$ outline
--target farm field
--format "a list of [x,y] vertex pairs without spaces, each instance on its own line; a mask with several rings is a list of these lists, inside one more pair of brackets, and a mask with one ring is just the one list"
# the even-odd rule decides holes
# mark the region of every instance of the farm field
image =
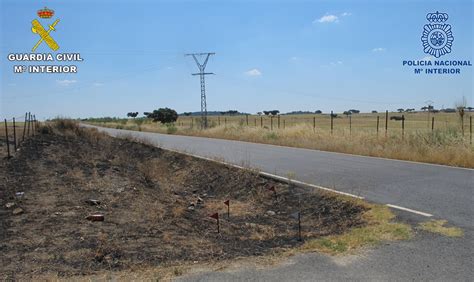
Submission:
[[473,112],[466,112],[462,123],[457,113],[424,113],[404,113],[405,122],[389,119],[394,116],[401,117],[401,113],[389,113],[389,118],[386,123],[385,113],[373,114],[355,114],[349,117],[340,114],[332,120],[332,131],[330,115],[284,115],[272,117],[251,115],[231,116],[209,116],[209,129],[201,130],[199,117],[192,117],[180,116],[174,124],[165,126],[142,118],[134,119],[86,119],[86,123],[113,128],[218,138],[322,150],[336,152],[414,161],[474,168],[474,147],[472,143],[472,120]]
[[[385,240],[406,239],[410,237],[410,227],[390,221],[394,218],[388,208],[322,192],[295,187],[290,183],[276,182],[259,176],[256,171],[236,169],[214,162],[199,159],[123,139],[116,139],[89,129],[80,129],[73,122],[61,121],[40,128],[39,133],[26,139],[20,151],[12,159],[0,161],[0,177],[7,180],[0,183],[0,217],[2,224],[0,235],[2,253],[0,267],[1,279],[66,279],[73,276],[99,275],[113,271],[117,273],[133,271],[135,275],[145,269],[155,269],[146,273],[146,279],[155,279],[182,274],[183,269],[196,264],[231,260],[244,257],[262,257],[306,251],[319,251],[327,253],[337,253]],[[298,223],[291,214],[299,210],[303,216],[301,236],[302,241],[298,240]],[[333,248],[326,238],[334,240],[343,235],[352,240]],[[220,230],[216,232],[216,221],[208,216],[215,213],[220,215]],[[103,216],[103,221],[88,221],[87,216]],[[230,218],[226,214],[225,200],[230,200]],[[363,234],[363,238],[353,239],[351,235]]]

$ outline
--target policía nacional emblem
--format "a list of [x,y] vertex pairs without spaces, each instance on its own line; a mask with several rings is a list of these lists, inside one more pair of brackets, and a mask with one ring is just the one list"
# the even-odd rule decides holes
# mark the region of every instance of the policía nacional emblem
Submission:
[[437,58],[451,52],[452,43],[454,40],[452,33],[451,25],[444,22],[448,20],[448,13],[442,13],[438,12],[432,13],[428,13],[426,17],[430,23],[424,25],[421,39],[423,46],[424,52]]

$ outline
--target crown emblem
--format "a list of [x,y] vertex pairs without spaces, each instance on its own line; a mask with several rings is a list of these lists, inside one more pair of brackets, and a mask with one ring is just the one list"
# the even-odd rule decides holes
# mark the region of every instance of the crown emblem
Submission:
[[438,11],[435,13],[428,13],[426,17],[429,22],[438,23],[444,22],[448,20],[448,14],[446,13],[439,13]]
[[45,7],[46,8],[37,11],[38,16],[41,18],[47,19],[52,17],[54,15],[54,11]]

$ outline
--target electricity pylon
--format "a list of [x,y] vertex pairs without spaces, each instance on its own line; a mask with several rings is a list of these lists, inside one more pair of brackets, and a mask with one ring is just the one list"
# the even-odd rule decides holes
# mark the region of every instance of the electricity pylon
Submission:
[[[214,55],[216,53],[194,53],[190,54],[185,54],[185,56],[192,56],[196,63],[199,69],[199,73],[194,73],[191,75],[200,75],[201,91],[201,128],[207,128],[208,126],[207,115],[207,105],[206,101],[205,84],[205,75],[212,75],[215,73],[206,73],[205,70],[210,55]],[[196,56],[203,56],[206,55],[206,58],[203,64],[200,63]]]

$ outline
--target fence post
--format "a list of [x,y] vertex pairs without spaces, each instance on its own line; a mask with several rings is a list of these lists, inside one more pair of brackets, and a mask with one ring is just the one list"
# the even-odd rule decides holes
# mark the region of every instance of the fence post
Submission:
[[29,111],[28,114],[28,119],[27,132],[27,136],[31,135],[30,134],[30,120],[31,116]]
[[472,116],[470,116],[470,143],[472,146]]
[[9,142],[8,130],[7,121],[8,120],[4,119],[5,131],[6,140],[7,150],[7,158],[10,158],[11,157],[10,153]]
[[17,150],[17,145],[16,130],[16,125],[15,118],[13,118],[13,127],[14,143],[14,152],[18,151]]
[[278,115],[278,129],[280,129],[280,115]]
[[36,132],[36,120],[35,115],[33,115],[32,122],[32,132],[34,136]]
[[405,122],[405,118],[403,114],[402,117],[402,139],[404,139],[404,134]]
[[246,124],[248,127],[249,123],[248,118],[248,114],[246,114]]
[[256,128],[257,126],[257,118],[254,119],[255,125]]
[[436,118],[432,117],[432,122],[431,127],[432,133],[434,131],[434,127],[435,119]]
[[260,120],[261,128],[263,128],[263,118],[262,116]]
[[385,136],[387,136],[388,126],[388,110],[386,110],[385,125]]
[[273,116],[274,115],[270,116],[271,120],[271,130],[273,130]]
[[377,116],[377,120],[376,127],[377,137],[379,133],[379,120],[380,118],[381,117]]
[[220,127],[220,116],[218,116],[218,124]]
[[313,132],[315,132],[316,121],[316,117],[313,117]]
[[331,111],[331,117],[330,115],[331,119],[331,126],[330,124],[331,136],[333,133],[333,111]]
[[283,120],[283,129],[287,128],[286,127],[286,122],[287,121]]
[[350,131],[350,135],[351,135],[352,129],[352,117],[353,116],[349,115],[349,125],[350,129],[349,127]]
[[22,134],[22,142],[24,141],[25,137],[26,128],[27,120],[27,113],[25,113],[24,128]]
[[225,116],[224,120],[225,128],[227,125],[227,120]]
[[195,127],[194,126],[194,118],[191,117],[191,128]]

